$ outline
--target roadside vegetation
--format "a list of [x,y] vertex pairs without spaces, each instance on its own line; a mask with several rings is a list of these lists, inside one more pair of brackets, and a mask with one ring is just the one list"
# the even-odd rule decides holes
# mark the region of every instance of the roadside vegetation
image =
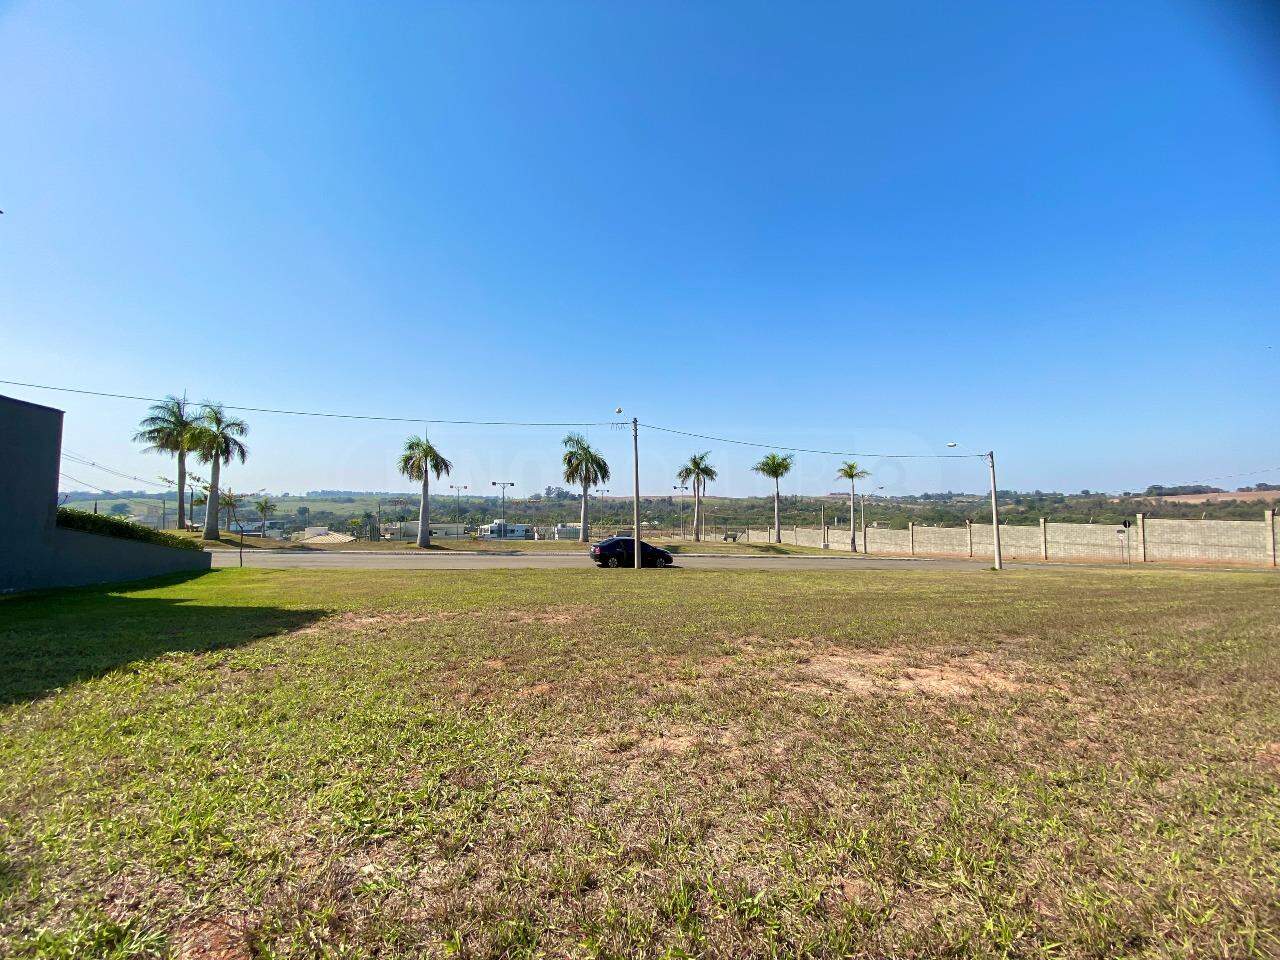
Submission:
[[190,538],[173,532],[156,531],[115,516],[96,514],[64,507],[57,509],[56,522],[59,527],[107,536],[187,549],[200,549]]
[[1280,620],[1280,581],[1265,575],[1119,571],[668,571],[622,576],[585,571],[227,571],[123,589],[96,588],[0,600],[0,956],[24,958],[253,957],[1268,957],[1280,954]]

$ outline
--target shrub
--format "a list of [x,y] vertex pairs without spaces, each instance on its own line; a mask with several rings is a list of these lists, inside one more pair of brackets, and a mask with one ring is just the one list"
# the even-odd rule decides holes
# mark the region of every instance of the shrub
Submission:
[[59,527],[125,539],[137,540],[164,546],[198,551],[203,548],[195,541],[145,527],[125,520],[64,507],[59,507],[57,514],[57,523]]

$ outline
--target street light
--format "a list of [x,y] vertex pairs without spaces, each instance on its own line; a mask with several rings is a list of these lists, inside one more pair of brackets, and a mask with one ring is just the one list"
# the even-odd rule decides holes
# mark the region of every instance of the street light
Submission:
[[[633,480],[634,484],[633,505],[633,522],[634,568],[640,571],[642,564],[640,530],[640,498],[639,475],[638,430],[638,418],[633,417],[631,421],[633,440]],[[623,414],[623,408],[619,405],[615,410],[615,414],[619,415]]]
[[[988,463],[990,474],[990,500],[993,524],[993,567],[998,570],[1003,568],[1000,532],[1000,525],[997,496],[997,484],[994,451],[990,450],[980,455]],[[959,446],[956,442],[948,442],[946,447],[953,448]]]
[[469,489],[469,485],[458,485],[450,484],[449,488],[455,491],[456,495],[456,508],[458,515],[460,525],[465,529],[465,523],[461,514],[460,499],[462,491]]
[[501,517],[502,539],[507,539],[507,530],[505,520],[505,492],[507,488],[515,485],[515,482],[507,482],[491,481],[491,486],[496,486],[501,488]]
[[604,488],[597,486],[596,489],[596,493],[600,500],[600,510],[599,512],[600,522],[602,522],[604,517],[604,510],[606,495],[611,492],[609,488]]
[[[861,501],[860,505],[861,513],[861,525],[863,532],[863,536],[864,552],[866,552],[866,513],[865,504],[867,493],[864,491],[861,495]],[[884,489],[883,484],[873,489],[879,491]]]
[[688,485],[681,484],[672,487],[672,489],[680,492],[679,505],[680,534],[682,540],[684,537],[684,528],[683,519],[684,497],[685,493],[689,489]]

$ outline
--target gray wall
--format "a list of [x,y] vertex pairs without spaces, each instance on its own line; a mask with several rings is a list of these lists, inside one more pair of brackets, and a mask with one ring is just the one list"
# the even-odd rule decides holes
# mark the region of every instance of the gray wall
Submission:
[[56,527],[57,493],[63,413],[59,410],[0,396],[0,593],[32,589],[121,581],[174,573],[209,570],[211,558],[209,554]]
[[[1213,563],[1276,567],[1280,530],[1274,510],[1262,510],[1258,521],[1135,518],[1128,529],[1116,525],[1049,522],[1035,526],[1000,526],[1003,559],[1130,563],[1152,562]],[[971,528],[914,526],[907,530],[869,527],[858,539],[859,552],[888,555],[993,558],[992,527],[988,524],[974,524]],[[782,543],[823,548],[824,531],[820,528],[783,526]],[[849,529],[830,526],[825,531],[825,545],[829,550],[849,551]],[[747,530],[746,541],[753,543],[772,543],[772,528]]]

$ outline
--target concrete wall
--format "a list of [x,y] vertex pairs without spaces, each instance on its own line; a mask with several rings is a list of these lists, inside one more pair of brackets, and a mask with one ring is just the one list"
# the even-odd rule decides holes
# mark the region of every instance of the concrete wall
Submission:
[[187,550],[68,529],[56,529],[41,544],[18,555],[0,561],[0,593],[41,588],[77,586],[139,579],[168,574],[207,571],[210,567],[211,555],[203,551]]
[[[1259,521],[1182,520],[1146,519],[1136,515],[1127,529],[1119,525],[1045,522],[1035,526],[1001,526],[1002,556],[1007,560],[1033,561],[1037,560],[1121,563],[1161,562],[1212,563],[1277,566],[1276,545],[1280,538],[1275,511],[1267,510]],[[930,527],[914,525],[905,530],[871,527],[858,537],[860,552],[896,556],[951,556],[990,560],[994,557],[991,525],[975,524],[970,527]],[[812,528],[783,526],[782,543],[849,551],[849,527]],[[772,527],[747,529],[746,543],[773,543]]]
[[209,554],[56,527],[57,493],[62,425],[62,411],[0,396],[0,511],[0,593],[23,590],[129,580],[180,572],[209,570],[211,559]]

